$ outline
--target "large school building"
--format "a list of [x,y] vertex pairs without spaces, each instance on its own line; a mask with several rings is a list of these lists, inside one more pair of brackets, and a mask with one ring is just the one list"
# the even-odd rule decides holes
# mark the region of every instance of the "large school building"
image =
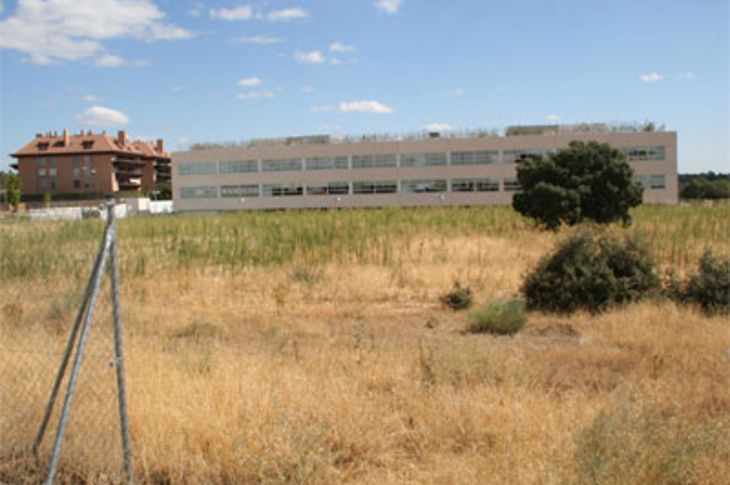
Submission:
[[503,135],[481,132],[459,133],[425,133],[419,136],[338,138],[329,136],[315,136],[253,141],[225,148],[214,148],[173,153],[173,198],[176,211],[405,206],[474,205],[509,204],[519,184],[516,178],[516,162],[534,154],[547,155],[567,146],[573,140],[608,143],[625,153],[645,191],[645,203],[676,203],[678,198],[677,179],[677,132],[620,130],[601,125],[509,127]]

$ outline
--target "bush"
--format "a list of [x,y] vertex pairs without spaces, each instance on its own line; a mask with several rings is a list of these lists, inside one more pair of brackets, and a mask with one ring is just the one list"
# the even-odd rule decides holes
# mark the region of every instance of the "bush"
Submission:
[[689,277],[686,282],[679,281],[676,277],[672,277],[665,285],[665,294],[671,298],[680,302],[699,305],[706,314],[730,313],[730,258],[718,258],[711,250],[707,250],[700,259],[697,273]]
[[604,310],[610,305],[639,301],[659,287],[659,280],[655,274],[653,261],[644,245],[634,238],[619,239],[606,235],[597,238],[585,231],[569,238],[559,246],[554,254],[544,257],[524,281],[521,292],[525,296],[528,308],[559,313],[569,313],[582,309],[596,313]]
[[492,302],[473,311],[469,317],[469,325],[468,330],[475,333],[514,334],[524,327],[527,320],[525,309],[525,302],[520,299],[514,299],[510,300],[497,300]]
[[456,281],[451,291],[441,296],[440,300],[442,304],[454,310],[462,310],[471,307],[473,300],[472,290],[467,286],[462,286],[459,281]]

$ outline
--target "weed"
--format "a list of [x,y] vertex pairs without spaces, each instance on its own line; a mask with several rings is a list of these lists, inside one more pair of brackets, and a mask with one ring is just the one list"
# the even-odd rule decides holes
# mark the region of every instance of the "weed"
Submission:
[[527,318],[525,311],[525,304],[524,300],[518,299],[510,300],[495,300],[473,311],[469,316],[469,320],[468,331],[475,333],[491,333],[504,335],[517,333],[526,324]]
[[459,281],[455,281],[452,290],[441,296],[440,300],[443,305],[455,311],[467,309],[473,304],[473,294],[471,289],[467,286],[462,286]]

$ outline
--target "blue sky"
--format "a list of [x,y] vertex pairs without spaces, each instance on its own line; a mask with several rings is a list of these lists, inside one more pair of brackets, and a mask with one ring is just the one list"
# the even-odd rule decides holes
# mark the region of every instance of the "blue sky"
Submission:
[[430,128],[502,128],[514,124],[657,121],[678,132],[680,172],[730,171],[730,20],[727,0],[668,1],[664,0],[513,0],[313,0],[309,1],[81,0],[0,0],[0,170],[8,167],[10,153],[24,145],[37,132],[63,129],[126,130],[135,138],[164,138],[170,150],[182,149],[195,142],[328,133],[410,132]]

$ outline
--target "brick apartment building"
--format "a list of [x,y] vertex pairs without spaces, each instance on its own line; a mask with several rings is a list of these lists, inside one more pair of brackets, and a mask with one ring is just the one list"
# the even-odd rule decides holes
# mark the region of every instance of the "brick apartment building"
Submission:
[[53,195],[74,194],[105,194],[122,191],[129,192],[140,191],[144,192],[156,190],[158,183],[171,181],[171,156],[165,150],[163,140],[159,139],[154,143],[142,141],[131,141],[125,131],[119,131],[117,136],[89,131],[72,134],[65,130],[61,133],[53,132],[36,135],[34,139],[12,155],[18,162],[12,166],[19,172],[22,194],[35,195],[49,193]]

